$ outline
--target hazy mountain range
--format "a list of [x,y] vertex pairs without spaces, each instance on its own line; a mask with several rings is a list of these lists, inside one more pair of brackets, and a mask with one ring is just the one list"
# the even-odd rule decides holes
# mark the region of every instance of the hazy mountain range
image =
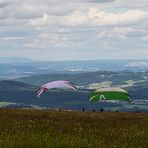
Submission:
[[51,73],[53,74],[57,73],[62,74],[67,74],[72,73],[70,74],[86,72],[107,71],[133,71],[147,71],[148,69],[148,60],[101,60],[81,61],[36,61],[31,59],[23,58],[17,58],[19,57],[13,58],[6,58],[2,57],[4,58],[0,58],[0,70],[1,68],[0,75],[0,79],[12,79],[21,77],[34,76],[34,75],[47,74]]

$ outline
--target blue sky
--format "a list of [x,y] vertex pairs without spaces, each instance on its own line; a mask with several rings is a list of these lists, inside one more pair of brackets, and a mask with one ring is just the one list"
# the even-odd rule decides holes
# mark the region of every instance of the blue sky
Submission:
[[26,57],[41,60],[75,60],[108,59],[139,59],[148,58],[148,0],[0,0],[0,57]]

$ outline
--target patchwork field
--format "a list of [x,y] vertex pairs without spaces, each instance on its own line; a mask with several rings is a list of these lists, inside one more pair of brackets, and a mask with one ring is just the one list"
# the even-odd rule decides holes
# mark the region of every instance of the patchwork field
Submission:
[[39,147],[48,148],[46,147],[53,148],[100,148],[148,148],[148,114],[140,113],[130,113],[108,112],[89,112],[67,111],[60,111],[44,110],[6,109],[0,109],[0,148],[41,148]]

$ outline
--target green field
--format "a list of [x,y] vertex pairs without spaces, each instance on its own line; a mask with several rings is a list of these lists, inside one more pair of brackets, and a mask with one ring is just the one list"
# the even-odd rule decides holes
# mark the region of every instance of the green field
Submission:
[[122,148],[148,148],[148,114],[140,113],[130,113],[108,112],[93,112],[63,111],[41,110],[33,110],[11,109],[0,109],[0,148],[62,148]]
[[9,105],[13,105],[17,103],[7,102],[0,102],[0,107],[5,107]]

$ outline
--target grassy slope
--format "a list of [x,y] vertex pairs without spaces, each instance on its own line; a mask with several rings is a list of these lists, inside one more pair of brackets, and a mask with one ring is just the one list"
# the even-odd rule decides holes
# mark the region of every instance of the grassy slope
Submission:
[[0,109],[0,147],[12,147],[19,148],[17,147],[26,148],[31,147],[35,148],[42,147],[49,147],[64,148],[71,147],[77,148],[81,147],[104,148],[114,148],[112,147],[121,148],[148,148],[147,138],[148,140],[148,114],[134,113],[127,113],[91,112],[54,111],[42,110],[24,110]]
[[9,105],[14,105],[16,103],[6,102],[0,102],[0,107],[5,107]]

